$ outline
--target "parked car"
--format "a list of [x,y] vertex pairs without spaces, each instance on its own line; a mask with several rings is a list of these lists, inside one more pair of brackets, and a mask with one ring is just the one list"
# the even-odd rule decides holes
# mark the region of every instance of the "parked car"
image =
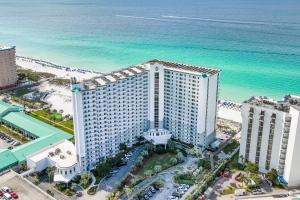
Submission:
[[5,186],[1,188],[1,191],[5,193],[7,193],[11,192],[11,189],[7,187],[5,187]]
[[18,194],[15,192],[11,192],[10,195],[11,195],[13,199],[18,199]]
[[6,200],[12,200],[12,196],[8,193],[4,193],[3,198]]
[[76,194],[77,197],[81,197],[82,196],[82,192],[80,191],[79,190]]

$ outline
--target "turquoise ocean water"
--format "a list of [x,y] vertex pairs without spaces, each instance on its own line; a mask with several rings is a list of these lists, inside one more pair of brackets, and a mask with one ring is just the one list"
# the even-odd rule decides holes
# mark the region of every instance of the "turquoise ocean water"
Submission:
[[294,0],[150,0],[16,0],[0,0],[0,43],[16,45],[18,54],[26,56],[44,59],[58,64],[96,70],[102,72],[107,72],[135,64],[141,63],[155,58],[199,65],[216,67],[222,69],[221,82],[221,98],[242,101],[253,95],[265,95],[280,99],[285,94],[291,93],[300,95],[300,0]]

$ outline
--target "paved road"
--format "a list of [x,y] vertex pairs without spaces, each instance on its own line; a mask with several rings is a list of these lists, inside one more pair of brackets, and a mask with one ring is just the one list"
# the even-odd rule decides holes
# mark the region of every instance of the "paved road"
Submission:
[[140,146],[135,149],[126,166],[124,166],[119,168],[118,172],[108,179],[103,179],[99,185],[99,189],[102,190],[104,190],[109,192],[113,191],[116,188],[117,184],[121,182],[125,177],[126,179],[127,174],[131,171],[134,166],[137,159],[140,155],[143,150],[144,150],[144,146]]

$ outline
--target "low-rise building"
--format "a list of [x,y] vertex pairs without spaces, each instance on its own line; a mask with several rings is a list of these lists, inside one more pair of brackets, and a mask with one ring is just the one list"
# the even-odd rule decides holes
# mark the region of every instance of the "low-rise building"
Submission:
[[[32,117],[23,112],[25,110],[21,107],[13,105],[0,101],[0,122],[11,128],[32,139],[32,141],[9,150],[10,149],[0,149],[0,172],[4,171],[13,167],[17,167],[23,165],[27,165],[31,168],[30,172],[39,171],[49,166],[54,166],[57,168],[55,179],[61,182],[65,182],[71,178],[74,174],[78,173],[77,162],[75,147],[72,143],[65,140],[71,139],[72,135]],[[51,158],[51,154],[47,154],[48,151],[55,153]],[[60,149],[60,152],[56,152],[55,149]]]
[[27,166],[34,171],[38,171],[39,172],[46,169],[48,167],[54,167],[54,182],[62,182],[67,183],[73,179],[79,172],[80,174],[80,168],[77,161],[75,147],[73,143],[67,140],[65,140],[57,143],[28,156],[27,157]]
[[282,180],[286,181],[288,186],[300,186],[300,156],[298,155],[300,151],[300,147],[297,143],[300,139],[300,97],[288,95],[281,101],[275,101],[266,97],[253,97],[242,104],[242,121],[243,119],[241,135],[240,156],[239,161],[242,162],[249,161],[258,164],[260,172],[266,173],[273,168],[277,170]]

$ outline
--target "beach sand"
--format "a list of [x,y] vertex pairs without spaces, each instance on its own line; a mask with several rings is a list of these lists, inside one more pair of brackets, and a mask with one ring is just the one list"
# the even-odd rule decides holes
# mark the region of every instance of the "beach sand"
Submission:
[[241,112],[240,110],[237,110],[229,108],[223,107],[224,106],[219,106],[218,111],[218,117],[223,119],[230,120],[235,122],[242,123],[242,119]]
[[[69,78],[75,77],[79,81],[81,81],[102,75],[100,74],[102,73],[85,71],[78,69],[72,69],[65,67],[59,66],[52,64],[43,64],[47,61],[42,61],[30,58],[17,57],[16,62],[22,69],[29,69],[36,72],[45,72],[53,74],[58,78],[71,79]],[[41,92],[49,92],[48,96],[43,100],[52,105],[50,109],[63,110],[63,116],[68,114],[73,115],[72,100],[72,93],[69,87],[65,86],[60,86],[52,84],[48,82],[42,82],[39,86],[35,87]]]
[[102,74],[100,73],[84,71],[80,71],[76,69],[72,69],[66,70],[68,69],[64,67],[60,68],[56,68],[52,66],[48,65],[49,66],[44,65],[39,62],[35,61],[35,59],[26,59],[18,57],[17,56],[16,61],[17,65],[24,69],[29,69],[33,71],[39,72],[43,72],[50,73],[55,75],[59,78],[69,79],[73,77],[74,77],[79,81],[85,80],[86,79],[90,79],[96,76],[98,76]]

